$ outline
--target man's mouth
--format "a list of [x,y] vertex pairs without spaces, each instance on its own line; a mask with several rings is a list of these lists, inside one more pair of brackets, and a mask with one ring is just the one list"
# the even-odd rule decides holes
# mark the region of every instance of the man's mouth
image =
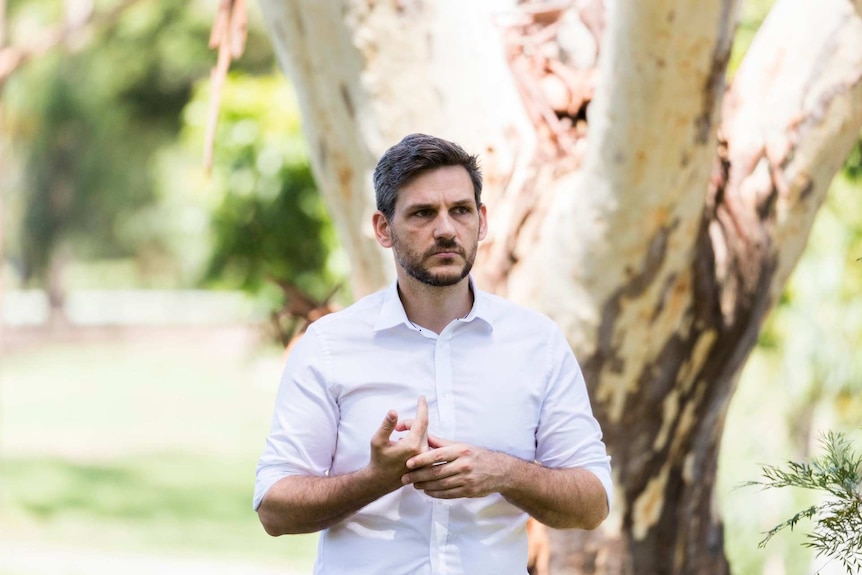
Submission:
[[461,256],[461,252],[457,250],[441,250],[439,251],[435,251],[431,253],[431,256],[435,256],[443,258],[449,258],[459,256]]

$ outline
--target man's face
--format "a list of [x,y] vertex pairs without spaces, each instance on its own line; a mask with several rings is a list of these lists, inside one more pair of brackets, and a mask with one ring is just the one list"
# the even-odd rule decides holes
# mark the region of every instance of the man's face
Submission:
[[472,183],[467,170],[460,166],[448,166],[423,172],[400,189],[391,222],[387,222],[381,213],[376,214],[374,221],[378,239],[383,247],[392,247],[397,264],[411,277],[429,286],[452,286],[463,280],[471,270],[477,252],[478,242],[486,236],[485,206],[477,207]]

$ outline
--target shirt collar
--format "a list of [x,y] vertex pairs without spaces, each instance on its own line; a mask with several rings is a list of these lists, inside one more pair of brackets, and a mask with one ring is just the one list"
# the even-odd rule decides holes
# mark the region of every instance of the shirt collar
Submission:
[[[391,328],[401,324],[407,326],[411,325],[398,294],[396,278],[383,292],[383,300],[377,320],[374,326],[374,331],[379,331]],[[494,329],[491,320],[491,312],[488,294],[477,289],[472,276],[468,276],[470,288],[474,295],[474,302],[470,312],[461,320],[467,322],[477,320],[487,325],[490,331]]]

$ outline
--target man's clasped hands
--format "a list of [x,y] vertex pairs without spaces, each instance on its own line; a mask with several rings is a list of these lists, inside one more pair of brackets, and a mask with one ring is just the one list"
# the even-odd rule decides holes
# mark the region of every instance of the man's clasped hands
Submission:
[[[442,499],[450,499],[466,497],[482,497],[499,491],[506,472],[506,456],[499,453],[435,436],[428,433],[429,422],[427,401],[424,396],[419,396],[415,418],[399,421],[396,410],[390,410],[371,440],[371,458],[368,469],[380,480],[392,484],[411,485],[431,497]],[[398,439],[392,440],[393,431],[407,432]]]

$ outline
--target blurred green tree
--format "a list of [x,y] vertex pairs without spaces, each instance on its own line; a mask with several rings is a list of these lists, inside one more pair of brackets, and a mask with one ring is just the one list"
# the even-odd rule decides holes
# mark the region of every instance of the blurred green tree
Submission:
[[[241,289],[268,299],[279,340],[286,344],[299,326],[298,321],[329,301],[333,288],[345,274],[338,266],[338,252],[335,234],[311,173],[300,128],[299,114],[292,91],[281,77],[232,74],[225,85],[215,149],[215,160],[210,193],[219,198],[212,215],[213,248],[203,278],[210,285]],[[199,144],[204,126],[202,115],[189,114],[188,141]],[[202,86],[190,104],[190,108],[203,109],[209,89],[208,84]]]
[[[206,46],[212,14],[204,5],[161,1],[136,4],[110,27],[95,34],[84,46],[76,45],[43,57],[9,81],[6,93],[10,129],[25,168],[17,186],[22,222],[16,231],[20,267],[26,283],[48,287],[54,309],[62,307],[61,269],[66,259],[102,258],[146,254],[150,257],[166,256],[166,242],[156,220],[150,220],[148,229],[138,217],[143,209],[158,201],[153,163],[157,152],[174,141],[182,124],[181,113],[190,98],[194,82],[208,73],[216,57]],[[254,71],[272,71],[272,53],[256,25],[249,35],[248,49],[240,67]],[[25,23],[34,17],[51,18],[60,3],[45,4],[21,1],[12,6],[11,17]]]

